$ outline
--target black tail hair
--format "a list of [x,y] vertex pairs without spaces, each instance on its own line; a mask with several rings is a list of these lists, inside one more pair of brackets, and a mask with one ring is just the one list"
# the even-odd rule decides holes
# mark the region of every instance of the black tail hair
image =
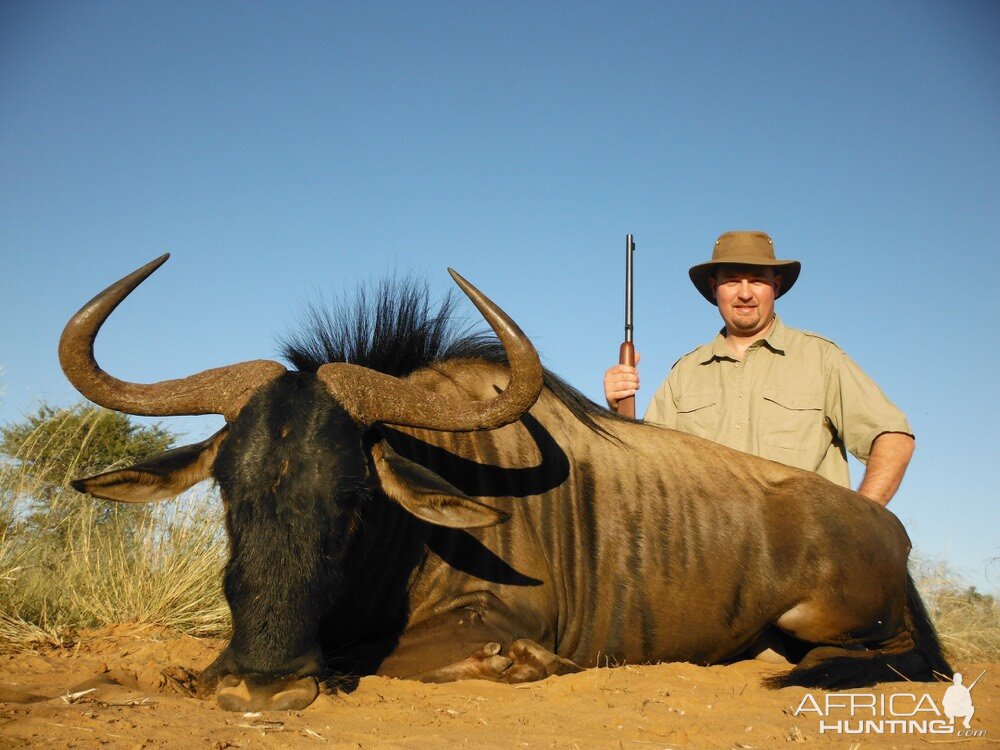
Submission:
[[930,669],[949,678],[953,675],[953,669],[945,656],[939,639],[930,617],[911,576],[907,574],[907,606],[910,620],[907,624],[916,645],[917,652],[921,654],[926,661]]

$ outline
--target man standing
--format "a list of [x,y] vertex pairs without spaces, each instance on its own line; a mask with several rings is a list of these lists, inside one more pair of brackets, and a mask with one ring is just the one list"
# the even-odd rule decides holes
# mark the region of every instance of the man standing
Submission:
[[[844,486],[850,486],[847,450],[868,466],[858,492],[885,506],[898,488],[914,448],[914,436],[904,415],[839,347],[820,336],[786,326],[774,312],[775,300],[792,288],[800,272],[799,261],[776,259],[770,236],[758,231],[725,232],[716,242],[711,261],[691,267],[689,275],[696,288],[711,303],[717,305],[725,326],[715,339],[679,359],[652,399],[644,420],[722,443],[733,448],[814,472]],[[613,409],[618,400],[634,394],[640,385],[636,368],[616,365],[605,372],[605,396]]]

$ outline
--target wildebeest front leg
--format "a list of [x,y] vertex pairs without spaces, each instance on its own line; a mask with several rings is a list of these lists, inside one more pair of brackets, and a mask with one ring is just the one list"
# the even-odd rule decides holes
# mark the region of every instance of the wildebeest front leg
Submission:
[[502,681],[504,673],[512,666],[512,660],[499,654],[503,646],[497,642],[489,642],[470,656],[450,664],[431,670],[409,676],[410,678],[424,682],[444,683],[467,679],[484,679],[494,681]]
[[531,640],[522,638],[514,641],[505,655],[501,655],[502,645],[497,642],[490,642],[470,656],[452,664],[410,677],[425,682],[449,682],[464,679],[484,679],[512,684],[536,681],[550,676],[582,672],[582,667],[567,659],[561,657]]
[[486,644],[508,644],[521,635],[538,635],[532,630],[526,631],[525,619],[490,591],[472,591],[451,597],[437,604],[430,616],[408,627],[401,636],[396,647],[378,668],[378,674],[431,681],[448,681],[474,678],[498,680],[510,662],[498,654],[500,650]]
[[525,636],[547,641],[541,627],[530,616],[522,615],[489,592],[479,591],[459,595],[439,604],[431,617],[410,628],[403,634],[397,647],[379,668],[378,673],[430,682],[446,682],[464,679],[483,679],[507,682],[522,682],[540,679],[551,675],[579,671],[579,667]]
[[521,638],[513,643],[507,653],[507,657],[513,663],[503,674],[502,681],[506,683],[518,683],[536,681],[551,676],[580,672],[584,669],[568,659],[561,657],[530,639]]

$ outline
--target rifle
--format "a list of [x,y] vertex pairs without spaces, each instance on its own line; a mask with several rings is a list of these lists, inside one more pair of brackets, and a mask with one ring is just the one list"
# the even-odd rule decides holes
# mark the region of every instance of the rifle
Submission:
[[968,689],[971,694],[971,691],[976,685],[984,674],[985,674],[985,670],[984,669],[981,673],[973,682],[968,688]]
[[[621,344],[619,352],[619,364],[635,366],[635,351],[633,343],[633,255],[635,248],[633,234],[627,234],[626,239],[626,274],[625,297],[625,341]],[[635,395],[619,400],[615,409],[619,415],[635,419]]]

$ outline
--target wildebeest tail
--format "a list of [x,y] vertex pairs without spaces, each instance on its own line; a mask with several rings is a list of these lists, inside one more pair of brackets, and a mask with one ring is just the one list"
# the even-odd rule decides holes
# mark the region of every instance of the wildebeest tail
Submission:
[[908,574],[906,610],[904,614],[905,632],[887,642],[863,651],[853,651],[838,647],[819,647],[808,654],[801,664],[787,673],[765,679],[764,684],[771,688],[795,686],[836,690],[866,687],[879,682],[902,681],[935,681],[939,675],[950,677],[953,670],[944,655],[934,627],[912,580]]
[[[922,600],[909,573],[907,579],[907,626],[911,633],[916,646],[916,650],[926,661],[929,669],[949,679],[953,673],[952,668],[945,656],[935,629]],[[931,676],[926,679],[935,679]]]

